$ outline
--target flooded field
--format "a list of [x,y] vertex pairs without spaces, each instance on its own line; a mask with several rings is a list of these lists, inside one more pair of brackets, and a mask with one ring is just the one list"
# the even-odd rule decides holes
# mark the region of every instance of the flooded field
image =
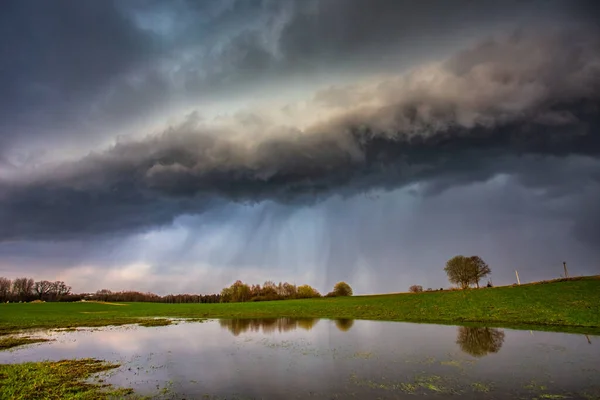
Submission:
[[0,364],[90,357],[121,363],[121,367],[98,378],[117,386],[134,388],[139,394],[172,399],[277,399],[288,398],[343,399],[347,398],[396,399],[421,397],[436,398],[475,398],[600,399],[600,337],[545,332],[368,321],[301,319],[269,319],[265,320],[213,320],[202,322],[178,322],[168,326],[152,327],[129,326],[42,332],[38,335],[54,340],[0,353]]

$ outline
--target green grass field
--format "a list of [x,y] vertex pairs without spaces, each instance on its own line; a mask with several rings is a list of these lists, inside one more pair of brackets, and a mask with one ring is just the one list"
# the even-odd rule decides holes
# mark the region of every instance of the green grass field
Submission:
[[212,304],[183,304],[127,303],[120,305],[96,303],[72,303],[0,304],[0,334],[6,334],[25,329],[38,328],[63,328],[81,326],[99,326],[138,323],[145,317],[232,318],[297,317],[360,319],[435,323],[465,325],[473,324],[595,334],[600,334],[600,275],[553,282],[473,290],[397,294],[248,303]]
[[0,400],[25,400],[38,399],[57,400],[62,399],[85,400],[117,399],[135,399],[140,397],[134,395],[131,389],[121,388],[117,389],[102,383],[92,383],[86,380],[95,374],[107,371],[118,367],[118,365],[92,359],[81,359],[79,360],[64,360],[56,362],[45,362],[14,364],[0,364]]

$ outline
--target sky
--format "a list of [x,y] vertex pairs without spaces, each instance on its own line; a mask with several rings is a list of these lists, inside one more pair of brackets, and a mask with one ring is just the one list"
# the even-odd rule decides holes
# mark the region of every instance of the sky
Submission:
[[448,287],[444,262],[456,255],[480,255],[490,266],[494,285],[515,283],[515,269],[524,282],[558,278],[566,260],[571,275],[600,274],[600,4],[586,0],[429,0],[413,1],[391,0],[137,0],[121,1],[71,0],[5,0],[0,9],[0,276],[66,281],[78,293],[102,289],[151,291],[155,293],[214,293],[238,279],[254,284],[270,280],[312,285],[324,294],[343,279],[359,294],[407,291],[409,286]]

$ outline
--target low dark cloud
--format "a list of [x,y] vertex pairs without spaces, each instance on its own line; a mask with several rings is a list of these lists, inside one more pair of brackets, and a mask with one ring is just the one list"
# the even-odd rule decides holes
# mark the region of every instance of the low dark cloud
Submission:
[[384,82],[370,94],[380,106],[352,108],[330,120],[301,131],[293,127],[272,126],[257,119],[256,123],[264,135],[259,139],[236,128],[214,128],[193,119],[160,135],[136,141],[119,143],[104,152],[91,154],[76,162],[44,167],[43,171],[22,171],[0,182],[0,239],[66,238],[81,235],[132,231],[167,224],[178,215],[201,212],[224,201],[255,202],[271,200],[283,203],[304,203],[317,201],[333,194],[351,195],[371,189],[392,189],[419,182],[429,183],[431,192],[474,180],[484,180],[499,173],[521,173],[506,160],[525,155],[565,158],[572,156],[600,157],[600,74],[597,38],[580,33],[536,35],[519,34],[502,41],[488,41],[443,63],[422,67],[406,76]]

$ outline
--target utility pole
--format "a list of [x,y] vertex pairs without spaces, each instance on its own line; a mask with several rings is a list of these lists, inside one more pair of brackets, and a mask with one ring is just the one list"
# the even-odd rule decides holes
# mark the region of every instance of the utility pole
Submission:
[[564,272],[565,274],[565,278],[566,278],[570,277],[568,275],[568,270],[566,264],[567,263],[563,261]]
[[515,270],[517,280],[518,284],[519,285],[520,285],[520,281],[519,276],[517,270]]

